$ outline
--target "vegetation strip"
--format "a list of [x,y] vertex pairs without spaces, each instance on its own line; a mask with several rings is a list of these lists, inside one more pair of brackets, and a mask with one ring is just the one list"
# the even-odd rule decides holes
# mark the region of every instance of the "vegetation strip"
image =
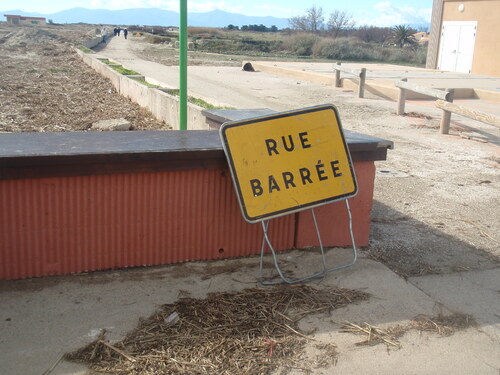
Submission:
[[[207,102],[205,100],[191,96],[188,96],[188,102],[207,109],[234,109],[234,107],[226,106],[217,106]],[[179,89],[162,89],[162,92],[163,91],[170,95],[175,96],[179,96]]]

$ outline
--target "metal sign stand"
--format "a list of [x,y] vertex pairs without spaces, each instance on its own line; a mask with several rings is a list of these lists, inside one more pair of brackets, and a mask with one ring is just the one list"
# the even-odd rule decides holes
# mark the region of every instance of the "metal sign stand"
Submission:
[[[311,212],[316,230],[319,243],[323,266],[323,269],[304,277],[293,279],[286,277],[280,267],[276,253],[269,238],[268,232],[269,220],[262,220],[262,225],[264,234],[262,243],[260,259],[259,278],[261,284],[266,286],[286,283],[289,284],[299,283],[313,279],[322,278],[328,273],[337,270],[349,267],[355,264],[357,260],[357,250],[354,238],[352,226],[352,216],[347,198],[345,200],[346,208],[348,213],[349,221],[349,232],[352,244],[353,252],[353,260],[349,263],[329,268],[326,263],[326,259],[320,233],[314,211],[314,208],[311,208]],[[263,275],[263,261],[266,244],[271,251],[275,268],[282,281],[265,281]]]

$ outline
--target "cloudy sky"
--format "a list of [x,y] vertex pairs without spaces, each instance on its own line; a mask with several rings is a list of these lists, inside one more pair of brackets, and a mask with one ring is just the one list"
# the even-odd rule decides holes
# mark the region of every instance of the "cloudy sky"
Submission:
[[[314,5],[322,8],[326,16],[336,9],[348,12],[354,19],[357,25],[365,25],[388,26],[396,24],[409,24],[430,22],[432,4],[432,0],[393,0],[389,1],[365,0],[319,0],[311,2],[305,2],[301,0],[276,0],[272,1],[264,0],[236,0],[220,1],[188,0],[188,11],[193,12],[204,12],[216,9],[255,16],[273,16],[283,18],[288,18],[305,13],[306,9]],[[116,10],[121,9],[145,7],[179,11],[179,0],[52,0],[48,1],[32,0],[0,0],[0,10],[12,10],[16,9],[28,12],[36,12],[46,14],[75,7],[95,8]]]

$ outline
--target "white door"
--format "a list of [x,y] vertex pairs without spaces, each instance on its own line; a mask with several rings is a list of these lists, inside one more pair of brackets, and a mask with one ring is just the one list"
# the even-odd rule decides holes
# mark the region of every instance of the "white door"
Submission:
[[440,51],[440,55],[438,69],[448,71],[453,71],[457,72],[470,73],[472,65],[477,25],[477,21],[456,22],[443,22]]

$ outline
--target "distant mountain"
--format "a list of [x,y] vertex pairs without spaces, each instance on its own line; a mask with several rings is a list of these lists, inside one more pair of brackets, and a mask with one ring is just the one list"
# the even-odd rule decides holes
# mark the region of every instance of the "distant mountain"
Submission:
[[260,17],[243,15],[241,14],[231,13],[219,10],[214,10],[214,11],[203,13],[190,13],[188,16],[188,24],[194,26],[221,27],[225,27],[231,24],[236,26],[262,24],[267,27],[270,27],[274,25],[280,29],[289,27],[289,23],[287,18],[278,18],[270,16]]
[[[142,8],[119,10],[93,9],[80,8],[70,9],[50,14],[43,14],[18,10],[10,10],[2,12],[0,14],[12,14],[25,16],[44,17],[51,20],[56,23],[79,23],[100,24],[123,25],[140,25],[163,26],[179,26],[179,13],[156,8]],[[288,19],[284,18],[269,17],[257,17],[227,12],[219,10],[203,13],[188,13],[188,26],[213,27],[225,27],[231,24],[236,26],[260,24],[270,27],[274,25],[280,29],[285,28],[289,26]]]

